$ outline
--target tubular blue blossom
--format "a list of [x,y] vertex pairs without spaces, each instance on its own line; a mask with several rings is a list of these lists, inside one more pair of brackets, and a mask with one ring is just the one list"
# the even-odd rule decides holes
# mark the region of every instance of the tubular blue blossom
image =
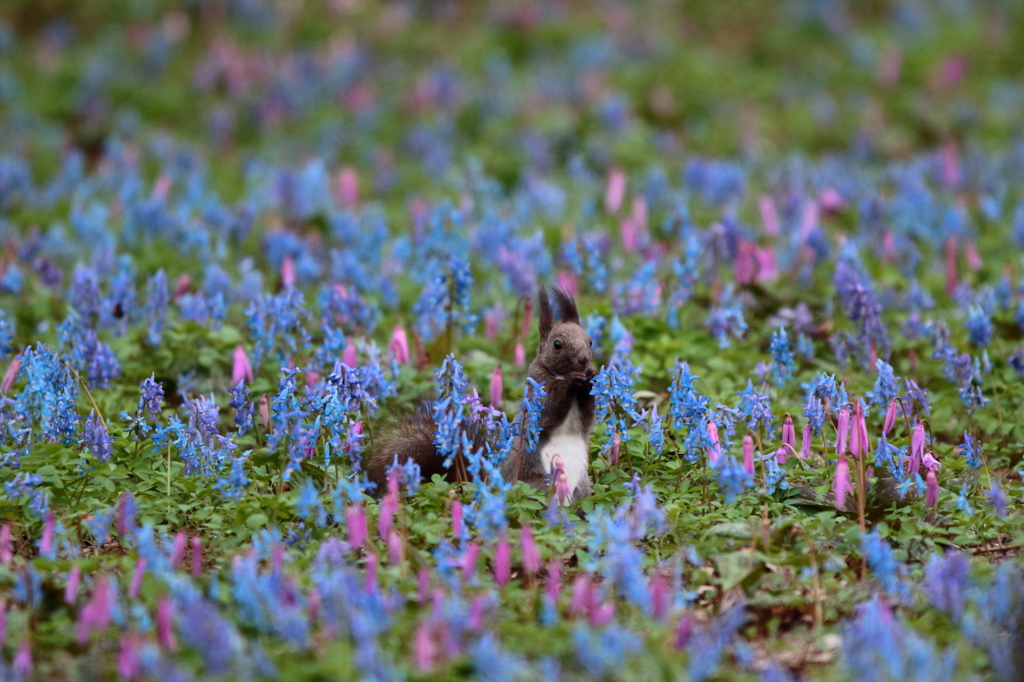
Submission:
[[140,410],[144,408],[151,419],[155,419],[159,417],[161,413],[161,407],[164,396],[163,388],[161,383],[155,381],[155,374],[151,374],[149,378],[143,380],[140,385],[141,394],[139,406]]
[[978,306],[971,306],[964,324],[965,327],[968,331],[971,344],[979,348],[983,348],[987,346],[991,343],[993,331],[993,326],[990,317]]
[[976,469],[981,466],[982,461],[981,456],[981,444],[975,440],[968,431],[964,431],[964,442],[959,448],[965,459],[965,463],[972,468]]
[[727,503],[731,503],[748,488],[754,485],[753,476],[731,456],[722,458],[715,470],[720,490],[724,496]]
[[747,328],[747,324],[744,317],[742,303],[738,297],[733,295],[733,286],[731,282],[726,288],[721,297],[717,306],[712,309],[706,324],[711,334],[717,341],[720,349],[731,346],[731,338],[741,339]]
[[898,381],[894,374],[892,366],[883,360],[879,358],[876,362],[876,366],[878,373],[873,390],[867,393],[867,397],[871,405],[873,405],[879,408],[889,405],[900,393],[898,386]]
[[890,345],[887,328],[881,318],[882,307],[871,286],[869,279],[852,256],[841,256],[836,266],[833,282],[840,300],[852,322],[856,325],[858,343],[855,347],[862,364],[869,358],[868,349],[874,348],[881,357],[888,357]]
[[85,423],[84,442],[90,453],[94,456],[102,463],[106,463],[110,458],[112,454],[112,448],[113,438],[109,436],[105,427],[96,417],[94,411],[91,411]]
[[775,380],[776,386],[781,388],[793,378],[794,356],[787,337],[785,328],[781,327],[771,335],[770,352],[772,356],[771,370]]
[[950,615],[954,620],[958,620],[963,610],[970,570],[970,561],[961,551],[950,551],[943,557],[934,554],[927,564],[925,580],[922,586],[932,605]]
[[613,366],[605,366],[592,381],[591,394],[595,396],[595,414],[597,423],[606,423],[605,434],[606,440],[602,442],[602,452],[607,453],[611,447],[613,435],[617,433],[623,441],[629,441],[629,429],[631,424],[637,424],[642,421],[637,411],[638,403],[632,392],[633,380],[631,374]]
[[759,426],[764,428],[768,440],[774,439],[774,418],[771,411],[771,404],[769,394],[760,394],[753,387],[752,383],[749,379],[747,387],[744,391],[738,391],[741,400],[736,410],[747,418],[745,424],[749,430],[756,431]]
[[906,568],[904,564],[894,557],[892,549],[888,542],[881,537],[876,530],[863,536],[862,541],[863,550],[869,566],[889,596],[898,602],[907,602],[911,596],[909,585],[905,582]]
[[984,495],[992,506],[997,516],[1001,519],[1006,517],[1008,513],[1008,499],[999,481],[993,478],[990,490]]

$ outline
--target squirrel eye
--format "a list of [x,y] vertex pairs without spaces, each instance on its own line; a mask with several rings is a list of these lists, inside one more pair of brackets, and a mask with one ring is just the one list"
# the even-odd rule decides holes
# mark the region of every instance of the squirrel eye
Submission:
[[555,350],[561,350],[562,348],[562,343],[560,340],[556,340],[553,345]]

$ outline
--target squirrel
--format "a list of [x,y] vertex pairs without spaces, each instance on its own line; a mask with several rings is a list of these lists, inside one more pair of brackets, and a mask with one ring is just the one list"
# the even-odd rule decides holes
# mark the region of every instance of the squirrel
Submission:
[[[542,400],[541,430],[536,452],[529,454],[514,449],[501,464],[501,475],[508,482],[523,481],[537,488],[548,489],[552,484],[551,476],[556,455],[560,455],[570,494],[569,503],[573,505],[593,493],[589,470],[590,433],[595,423],[595,404],[590,382],[597,373],[594,367],[591,337],[581,325],[578,310],[573,298],[558,288],[548,289],[542,286],[538,295],[540,339],[536,356],[528,367],[528,376],[543,385],[546,395]],[[386,468],[397,459],[400,464],[411,458],[419,465],[424,480],[428,480],[436,473],[451,479],[455,468],[445,470],[434,443],[436,426],[426,402],[413,416],[386,427],[370,455],[366,469],[369,480],[381,491],[386,487]],[[482,434],[472,434],[477,441]]]

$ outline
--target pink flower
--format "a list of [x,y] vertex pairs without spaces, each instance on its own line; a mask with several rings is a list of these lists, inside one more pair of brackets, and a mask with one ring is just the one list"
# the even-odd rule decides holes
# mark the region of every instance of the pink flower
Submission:
[[192,562],[191,571],[193,577],[199,577],[202,573],[202,542],[200,536],[194,536],[191,541],[192,551]]
[[890,403],[887,409],[886,415],[883,427],[883,434],[888,435],[895,423],[897,416],[897,402],[894,398]]
[[55,516],[52,510],[46,514],[42,536],[39,547],[41,556],[50,556],[54,549],[53,545],[55,530]]
[[685,649],[691,637],[693,626],[693,620],[691,614],[687,613],[681,616],[676,632],[675,645],[676,650],[680,650]]
[[761,215],[762,223],[767,234],[774,237],[778,235],[780,223],[778,214],[774,203],[771,197],[766,195],[762,195],[759,200],[759,207]]
[[614,602],[608,602],[591,609],[589,613],[589,624],[593,627],[600,627],[606,625],[614,620],[615,608]]
[[932,469],[928,469],[926,476],[926,485],[927,489],[926,496],[926,507],[937,507],[939,492],[936,471]]
[[389,557],[391,564],[399,567],[403,561],[404,549],[402,539],[397,531],[391,530],[387,538]]
[[942,152],[942,176],[944,185],[948,188],[955,187],[960,181],[960,172],[957,147],[953,140],[947,139],[943,145]]
[[425,606],[430,594],[430,578],[429,569],[423,566],[418,573],[418,603],[420,607]]
[[492,374],[490,385],[490,404],[492,408],[500,409],[503,393],[503,374],[501,365],[497,365]]
[[557,274],[557,281],[558,287],[571,296],[576,297],[578,294],[578,283],[575,273],[571,271],[561,270]]
[[157,628],[157,640],[161,648],[172,652],[176,650],[176,641],[173,630],[173,605],[166,597],[160,596],[157,602],[157,614],[156,618]]
[[418,672],[424,673],[428,672],[432,669],[436,650],[431,634],[432,626],[428,621],[423,621],[417,628],[414,636],[413,647],[413,658],[414,664]]
[[571,492],[564,469],[558,473],[556,480],[556,497],[559,505],[568,505],[571,498]]
[[242,345],[237,345],[234,350],[232,376],[232,386],[236,386],[244,380],[251,383],[254,378],[253,371],[250,364],[245,350]]
[[526,361],[525,355],[525,351],[522,342],[517,342],[515,346],[514,355],[514,363],[518,366],[524,365]]
[[794,422],[791,416],[787,414],[784,418],[782,429],[782,434],[781,439],[783,444],[789,446],[795,453],[796,447],[796,442]]
[[572,616],[577,617],[582,615],[590,610],[593,598],[592,586],[590,580],[586,574],[579,574],[574,580],[572,586],[572,593],[569,611]]
[[498,541],[495,552],[494,575],[495,582],[499,587],[503,587],[509,582],[510,576],[510,567],[511,549],[506,535],[503,533]]
[[402,325],[396,324],[393,329],[391,338],[388,348],[393,354],[396,362],[400,365],[408,365],[410,362],[410,353],[407,333]]
[[10,392],[16,381],[21,364],[21,356],[19,355],[14,358],[5,373],[1,382],[0,380],[0,392],[6,394]]
[[453,538],[461,539],[463,535],[463,514],[462,503],[458,500],[453,500],[451,507],[451,517]]
[[627,218],[621,221],[621,236],[624,250],[628,253],[632,253],[636,252],[638,248],[637,227],[631,216]]
[[267,394],[263,394],[259,402],[258,408],[261,424],[266,432],[269,433],[271,424],[270,419],[269,399]]
[[558,603],[561,587],[561,564],[560,560],[556,558],[552,558],[549,562],[545,590],[548,597],[554,605]]
[[624,171],[620,169],[613,169],[609,174],[605,200],[605,204],[606,210],[610,213],[614,213],[618,211],[622,204],[624,198],[626,185],[626,176]]
[[140,666],[138,658],[138,642],[136,636],[130,632],[125,632],[121,634],[120,646],[120,650],[118,658],[118,670],[120,678],[130,680],[137,678],[140,672]]
[[91,597],[84,607],[79,611],[77,627],[77,641],[82,647],[88,643],[91,632],[96,631],[102,632],[108,627],[110,620],[110,599],[109,578],[102,576],[97,579]]
[[358,176],[354,168],[346,166],[339,171],[338,178],[338,195],[339,203],[343,206],[352,206],[358,203]]
[[497,313],[491,310],[490,310],[485,313],[485,339],[490,340],[494,339],[498,333],[498,324]]
[[6,605],[6,600],[0,598],[0,642],[5,641],[7,632],[6,623],[7,614]]
[[470,630],[479,631],[483,629],[483,623],[485,608],[486,607],[485,596],[480,593],[474,596],[470,606],[470,612],[468,620],[468,626]]
[[521,536],[520,540],[524,569],[528,575],[534,575],[539,571],[541,558],[538,548],[528,525],[521,528]]
[[308,389],[315,386],[319,379],[319,373],[312,371],[306,371],[305,374],[305,384]]
[[77,564],[72,566],[70,571],[68,581],[65,590],[64,598],[66,603],[70,605],[74,604],[76,600],[81,574],[81,569]]
[[778,275],[776,264],[774,248],[772,245],[764,248],[755,247],[754,253],[757,269],[756,281],[761,282],[770,282],[775,280]]
[[172,298],[177,299],[187,293],[191,284],[191,278],[187,273],[180,275],[176,283],[175,290]]
[[366,574],[363,589],[365,593],[374,593],[377,589],[377,576],[378,558],[375,553],[369,552],[366,556],[365,568]]
[[751,242],[745,240],[741,240],[738,245],[736,258],[734,268],[734,277],[737,284],[742,285],[748,285],[753,283],[755,279],[756,269],[756,255],[755,257],[756,246]]
[[357,351],[355,346],[350,341],[343,352],[343,364],[350,368],[355,368],[357,365]]
[[361,504],[350,505],[346,510],[346,517],[349,539],[349,544],[352,549],[357,549],[361,547],[365,544],[367,537],[367,529],[365,513]]
[[26,638],[22,640],[13,662],[12,669],[15,679],[22,680],[26,680],[32,677],[33,673],[33,663],[30,640]]
[[910,474],[917,474],[920,468],[922,461],[924,452],[925,434],[923,423],[919,422],[914,428],[911,440],[909,470]]
[[845,454],[848,450],[848,441],[850,417],[848,410],[844,408],[839,412],[838,423],[837,450],[837,454]]
[[828,188],[823,191],[819,197],[819,202],[822,209],[827,213],[834,214],[841,210],[844,202],[841,195],[834,188]]
[[801,442],[801,446],[799,456],[803,459],[805,459],[811,455],[811,442],[813,438],[813,431],[810,423],[805,425],[802,433]]
[[172,565],[176,570],[182,563],[185,556],[187,536],[185,532],[182,530],[177,533],[173,544],[171,560]]
[[853,412],[853,424],[850,437],[850,451],[853,456],[859,459],[865,450],[865,445],[861,440],[861,433],[858,422],[863,420],[863,415],[859,401],[854,405]]
[[475,542],[470,542],[466,548],[461,560],[464,582],[468,584],[473,582],[479,551],[479,545]]
[[669,609],[669,589],[667,584],[660,574],[656,573],[651,579],[649,583],[649,589],[650,601],[652,608],[652,615],[656,620],[663,621],[667,618]]
[[139,595],[146,568],[147,562],[144,557],[139,557],[137,560],[131,584],[130,583],[129,594],[130,598],[137,598]]
[[752,438],[748,433],[744,438],[742,444],[743,464],[745,471],[749,474],[753,475],[755,470],[754,463],[754,443]]
[[837,465],[833,485],[833,489],[835,496],[836,504],[839,509],[845,509],[846,494],[853,492],[850,479],[849,465],[845,454],[840,454],[839,461]]
[[294,288],[295,280],[295,273],[294,262],[290,255],[285,255],[282,260],[281,267],[281,274],[282,284],[284,288],[289,289]]
[[784,465],[788,460],[788,448],[784,446],[778,448],[775,453],[775,459],[778,465]]
[[613,435],[609,454],[609,458],[612,465],[617,465],[619,460],[619,456],[621,445],[621,438],[617,430]]
[[965,252],[969,269],[975,272],[980,271],[983,267],[983,262],[976,245],[972,240],[966,244]]
[[717,463],[720,457],[720,442],[716,424],[708,420],[706,428],[708,439],[711,444],[707,452],[709,465],[713,465]]

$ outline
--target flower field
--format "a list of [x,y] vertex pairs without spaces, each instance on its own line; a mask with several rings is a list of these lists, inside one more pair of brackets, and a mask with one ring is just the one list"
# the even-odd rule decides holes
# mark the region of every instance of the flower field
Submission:
[[[504,0],[486,3],[347,0],[11,1],[0,13],[0,680],[728,680],[945,681],[1024,680],[1024,147],[1023,8],[1010,0],[716,2]],[[527,380],[546,286],[574,296],[594,349],[596,418],[589,445],[593,494],[572,506],[557,481],[547,490],[502,479],[501,462],[518,447],[537,450],[545,386]],[[384,487],[372,484],[366,467],[376,442],[423,403],[436,422],[435,445],[451,476],[425,479],[416,463],[393,461]]]

